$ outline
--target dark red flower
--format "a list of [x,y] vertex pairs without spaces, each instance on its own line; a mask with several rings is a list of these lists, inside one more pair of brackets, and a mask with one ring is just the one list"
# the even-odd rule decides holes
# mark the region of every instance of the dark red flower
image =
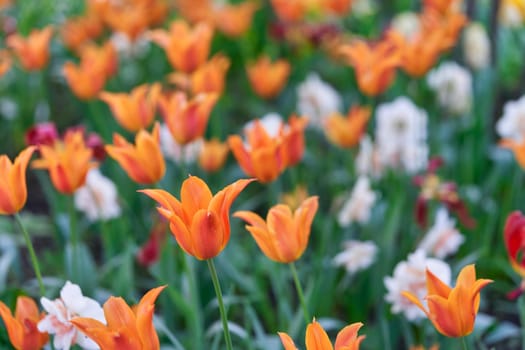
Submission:
[[26,145],[52,145],[59,137],[57,129],[55,124],[51,122],[47,122],[41,123],[35,125],[28,130],[25,135],[25,141]]

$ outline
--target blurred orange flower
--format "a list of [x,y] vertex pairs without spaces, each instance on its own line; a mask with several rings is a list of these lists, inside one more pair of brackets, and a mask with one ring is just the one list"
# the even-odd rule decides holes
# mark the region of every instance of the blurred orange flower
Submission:
[[[306,344],[306,350],[330,350],[334,349],[330,340],[326,332],[318,322],[314,319],[307,327],[305,340]],[[363,325],[362,323],[358,322],[347,326],[340,331],[337,336],[335,346],[335,350],[359,350],[360,345],[365,337],[364,335],[358,336],[357,334],[359,330]],[[286,333],[278,332],[280,338],[285,350],[297,350],[297,349],[292,339]]]
[[362,93],[368,96],[375,96],[385,91],[391,84],[395,77],[395,69],[401,65],[401,52],[395,42],[388,36],[375,44],[371,44],[360,40],[350,44],[345,44],[340,47],[340,53],[348,63],[354,67],[359,88]]
[[164,49],[171,65],[176,69],[186,73],[191,73],[203,64],[207,60],[210,50],[211,40],[213,36],[213,30],[211,26],[203,22],[198,23],[194,28],[190,28],[188,24],[182,20],[177,20],[171,23],[169,31],[159,29],[151,31],[149,36],[152,40]]
[[176,7],[179,12],[182,16],[184,18],[190,22],[195,23],[205,21],[212,21],[212,5],[209,0],[175,0]]
[[286,162],[287,166],[291,166],[295,165],[300,162],[303,156],[304,152],[305,145],[304,136],[304,130],[308,122],[308,119],[304,117],[299,117],[293,114],[288,121],[288,125],[285,125],[282,131],[283,143],[285,148]]
[[32,161],[32,167],[36,169],[48,169],[53,184],[58,191],[65,194],[72,194],[80,187],[84,185],[87,173],[92,168],[96,167],[97,163],[91,161],[93,154],[92,149],[86,146],[84,139],[84,134],[83,130],[73,130],[66,133],[63,140],[56,139],[52,145],[47,145],[43,144],[39,145],[39,151],[42,158]]
[[293,191],[286,193],[282,193],[280,197],[280,202],[287,206],[292,210],[296,210],[302,203],[302,202],[308,198],[308,193],[307,188],[303,185],[297,185]]
[[247,222],[246,229],[251,233],[257,244],[264,254],[271,260],[282,263],[290,263],[296,261],[301,257],[307,246],[310,234],[312,222],[318,208],[318,196],[308,197],[292,214],[291,208],[283,204],[279,204],[270,208],[265,222],[259,215],[249,211],[237,211],[234,216],[242,219]]
[[347,13],[350,10],[352,3],[353,0],[325,0],[326,3],[325,6],[334,13],[338,14],[339,15],[343,15]]
[[284,21],[288,21],[292,22],[301,20],[305,16],[307,9],[307,5],[308,1],[300,0],[271,0],[271,3],[274,10],[279,18]]
[[247,67],[247,72],[250,83],[255,93],[260,97],[268,99],[274,97],[279,94],[286,84],[291,68],[290,63],[283,59],[277,60],[272,63],[268,56],[262,56],[254,63]]
[[327,118],[324,126],[326,135],[331,142],[339,147],[348,148],[353,147],[358,144],[362,136],[366,130],[366,126],[371,115],[371,110],[369,107],[353,106],[345,117],[338,113],[334,113]]
[[7,47],[12,48],[14,51],[23,68],[28,71],[39,70],[43,68],[47,65],[49,58],[49,43],[51,39],[53,31],[52,26],[48,26],[39,30],[33,29],[27,38],[22,37],[20,34],[13,34],[7,37],[6,42]]
[[229,151],[229,147],[227,143],[220,142],[218,139],[213,139],[209,141],[205,141],[202,147],[199,157],[198,161],[201,168],[208,172],[214,172],[220,169],[224,164],[228,155]]
[[231,37],[238,37],[244,34],[248,30],[252,23],[253,16],[255,12],[260,6],[256,1],[249,0],[238,4],[225,4],[213,10],[213,22],[218,30]]
[[62,26],[60,30],[61,37],[66,47],[73,51],[77,51],[80,50],[81,46],[85,44],[89,41],[96,38],[102,34],[104,28],[103,23],[98,16],[89,13],[83,16],[68,19]]
[[26,171],[28,163],[33,153],[36,148],[33,146],[29,146],[18,155],[13,164],[6,155],[0,155],[0,215],[8,215],[16,213],[22,209],[26,202],[27,198]]
[[427,10],[422,13],[421,16],[422,31],[425,33],[430,33],[437,32],[433,35],[440,37],[443,52],[455,46],[458,40],[461,29],[465,26],[468,21],[467,17],[463,14],[459,12],[449,12],[445,15],[441,15],[435,11]]
[[0,78],[11,68],[12,62],[11,56],[7,50],[0,50]]
[[159,203],[158,212],[170,222],[170,229],[179,244],[184,251],[200,260],[206,260],[215,257],[224,249],[230,238],[229,210],[234,200],[240,193],[254,179],[241,179],[226,187],[213,196],[207,184],[198,177],[191,176],[182,183],[180,201],[164,190],[147,189],[141,191]]
[[132,180],[140,184],[153,184],[161,180],[165,173],[165,162],[160,147],[160,125],[156,123],[151,134],[143,129],[138,132],[135,137],[135,145],[129,143],[119,134],[113,134],[113,145],[106,145],[105,148],[109,156],[116,160]]
[[480,279],[476,280],[476,274],[474,265],[467,265],[459,273],[455,287],[451,288],[444,283],[428,269],[426,271],[427,294],[426,299],[428,306],[428,310],[424,307],[418,297],[407,291],[403,291],[402,295],[408,299],[422,310],[440,333],[448,337],[462,337],[471,333],[473,329],[476,315],[478,311],[480,299],[480,290],[493,281],[486,279]]
[[157,333],[153,324],[154,308],[154,304],[159,295],[166,286],[160,286],[149,291],[143,296],[138,305],[133,308],[129,307],[122,298],[111,296],[105,303],[103,307],[105,317],[107,325],[100,322],[94,319],[79,317],[74,318],[70,321],[73,325],[99,345],[101,349],[114,350],[160,350],[160,345]]
[[500,141],[499,146],[511,150],[514,154],[515,159],[522,169],[525,169],[525,141],[518,142],[512,139],[504,139]]
[[150,85],[144,84],[135,88],[129,93],[116,93],[104,92],[100,93],[100,99],[108,104],[111,110],[113,115],[117,121],[122,127],[131,132],[136,132],[149,126],[154,120],[157,107],[158,98],[160,97],[161,87],[159,83]]
[[182,145],[188,144],[198,138],[202,137],[206,129],[211,112],[218,98],[218,94],[200,94],[189,100],[186,94],[182,92],[175,92],[170,96],[162,95],[159,99],[159,103],[160,111],[172,135],[177,142]]
[[424,11],[430,9],[435,11],[441,14],[446,14],[452,11],[456,12],[459,10],[462,0],[423,0],[423,7]]
[[216,93],[220,96],[224,90],[225,82],[225,76],[230,64],[229,58],[221,54],[217,54],[210,59],[209,61],[205,63],[192,73],[191,78],[191,89],[193,94],[206,93]]
[[38,322],[42,319],[44,315],[39,313],[38,308],[34,300],[25,296],[19,296],[16,301],[16,307],[14,316],[6,305],[0,301],[0,316],[3,320],[11,343],[14,348],[18,350],[37,350],[42,349],[44,345],[48,342],[49,338],[48,333],[39,333],[37,326]]

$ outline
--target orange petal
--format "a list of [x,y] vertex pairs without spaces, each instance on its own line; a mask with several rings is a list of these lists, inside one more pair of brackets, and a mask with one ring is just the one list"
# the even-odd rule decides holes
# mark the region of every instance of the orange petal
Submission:
[[293,341],[288,334],[282,332],[278,332],[278,334],[285,349],[286,350],[297,350],[297,348],[294,343]]
[[135,311],[136,317],[136,322],[143,348],[145,349],[158,350],[160,347],[159,339],[153,324],[154,303],[160,293],[167,286],[160,286],[149,291],[143,296]]
[[333,350],[333,347],[328,336],[324,330],[319,323],[314,320],[314,321],[307,326],[306,335],[306,346],[307,350]]
[[215,257],[221,252],[225,245],[225,241],[224,237],[226,234],[225,230],[218,215],[213,212],[205,210],[201,210],[194,214],[191,230],[192,239],[195,249],[195,257],[201,260],[206,260]]

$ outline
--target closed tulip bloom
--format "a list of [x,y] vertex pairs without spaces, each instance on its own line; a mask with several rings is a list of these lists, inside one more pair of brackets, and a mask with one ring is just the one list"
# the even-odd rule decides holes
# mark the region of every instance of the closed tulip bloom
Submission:
[[457,280],[455,288],[451,288],[444,283],[427,268],[426,275],[427,290],[428,294],[426,298],[428,309],[425,308],[421,302],[416,296],[409,292],[403,291],[402,295],[408,299],[422,310],[440,333],[448,337],[462,337],[468,335],[473,331],[475,318],[478,311],[480,300],[480,290],[493,281],[486,279],[480,279],[476,280],[476,274],[474,264],[464,267],[459,274]]
[[259,247],[267,257],[274,261],[282,263],[290,263],[295,261],[301,257],[307,246],[310,234],[312,222],[318,208],[318,197],[314,196],[306,199],[302,203],[292,214],[291,208],[283,204],[278,204],[270,209],[265,222],[262,218],[253,212],[245,211],[238,211],[233,215],[244,220],[249,224],[245,227],[252,235]]
[[229,147],[227,143],[223,143],[216,139],[213,139],[209,141],[205,141],[202,147],[198,160],[199,164],[201,168],[208,172],[214,172],[220,169],[224,164],[226,160],[227,156],[229,152]]
[[253,22],[253,15],[260,5],[255,1],[250,0],[237,4],[225,4],[213,10],[213,22],[218,29],[226,35],[230,37],[238,37],[244,34],[250,27]]
[[247,67],[247,73],[252,88],[257,95],[266,99],[272,98],[278,95],[284,87],[288,79],[290,73],[291,67],[290,63],[283,59],[272,62],[268,56],[262,56],[254,63]]
[[[333,350],[334,348],[326,332],[318,322],[314,319],[307,327],[305,340],[306,346],[306,350]],[[344,327],[337,335],[335,345],[335,350],[359,350],[361,342],[365,339],[364,335],[358,336],[358,331],[364,324],[357,322]],[[278,332],[280,338],[285,350],[298,350],[291,338],[286,333]]]
[[176,92],[169,96],[164,95],[159,98],[159,103],[160,111],[174,139],[180,144],[185,145],[203,136],[206,129],[211,112],[218,98],[218,94],[200,94],[189,100],[186,94],[181,92]]
[[6,305],[0,301],[0,316],[3,320],[12,346],[17,350],[39,350],[47,343],[49,338],[47,333],[42,333],[38,331],[37,325],[44,315],[39,313],[38,308],[34,300],[25,296],[18,296],[16,303],[16,307],[14,316]]
[[73,325],[99,345],[101,350],[159,350],[160,346],[159,339],[153,324],[154,308],[154,304],[159,295],[166,286],[162,286],[150,290],[143,296],[138,305],[132,308],[120,297],[110,297],[103,306],[104,313],[107,325],[91,318],[76,317],[70,321]]
[[304,136],[304,130],[308,122],[308,119],[303,117],[298,117],[294,115],[289,118],[288,123],[284,128],[283,133],[283,140],[287,161],[287,166],[291,166],[295,165],[300,162],[303,156],[304,152],[305,145]]
[[221,95],[224,90],[226,73],[230,65],[230,61],[228,57],[219,54],[215,56],[192,73],[191,78],[191,89],[193,94],[206,93],[214,93]]
[[49,58],[49,43],[52,36],[53,29],[49,26],[39,30],[33,30],[26,39],[18,34],[13,34],[7,37],[6,42],[7,47],[9,47],[13,49],[23,68],[28,71],[39,70],[43,68],[47,65]]
[[209,55],[211,42],[213,35],[213,29],[207,24],[203,22],[199,23],[192,29],[184,20],[177,20],[172,23],[169,31],[161,30],[160,29],[151,31],[150,38],[165,50],[168,59],[173,68],[186,73],[191,73],[204,63]]
[[131,132],[135,132],[148,127],[154,120],[157,107],[157,102],[161,92],[161,87],[159,83],[148,85],[141,85],[135,88],[129,93],[119,93],[101,92],[100,99],[107,103],[111,110],[113,115],[117,121],[122,127]]
[[325,126],[325,132],[329,140],[334,144],[340,147],[347,148],[353,147],[358,144],[366,130],[366,127],[371,114],[371,109],[367,107],[354,106],[348,112],[347,116],[343,116],[338,113],[332,114],[326,119]]
[[525,216],[519,211],[514,211],[507,217],[504,229],[504,241],[510,262],[515,271],[523,278],[525,278],[525,258],[524,254],[525,242]]
[[224,249],[230,238],[229,210],[234,200],[240,193],[253,179],[241,179],[226,187],[213,196],[207,184],[198,177],[191,176],[182,183],[180,201],[164,190],[147,189],[141,191],[159,203],[158,212],[170,222],[170,229],[178,243],[185,252],[200,260],[206,260],[215,257]]
[[43,144],[38,147],[42,158],[32,161],[32,167],[38,169],[48,169],[54,187],[60,192],[66,194],[71,194],[84,185],[87,174],[90,169],[96,167],[97,163],[91,161],[93,154],[93,150],[86,146],[84,139],[84,132],[81,130],[75,130],[65,134],[64,140],[55,140],[52,146]]
[[165,173],[165,163],[160,146],[160,125],[156,123],[151,134],[144,130],[140,130],[135,137],[135,145],[131,144],[120,135],[115,133],[113,136],[113,145],[106,145],[105,148],[109,156],[116,160],[132,180],[140,184],[153,184],[161,180]]
[[29,146],[19,154],[12,164],[7,155],[0,155],[0,215],[10,215],[19,212],[24,206],[27,200],[26,171],[28,163],[35,149],[35,146]]

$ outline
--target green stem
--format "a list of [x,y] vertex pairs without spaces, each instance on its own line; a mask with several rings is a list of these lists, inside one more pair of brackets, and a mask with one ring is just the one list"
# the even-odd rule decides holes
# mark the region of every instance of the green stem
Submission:
[[41,296],[45,296],[45,289],[42,278],[38,261],[29,235],[22,222],[20,217],[18,213],[15,213],[14,216],[16,222],[23,233],[26,245],[28,249],[35,274],[37,278],[38,283]]
[[463,350],[467,350],[469,349],[468,345],[466,341],[466,336],[462,336],[464,337],[461,337],[462,342],[462,346]]
[[214,263],[212,259],[207,260],[208,265],[211,275],[215,291],[217,296],[221,317],[225,339],[227,350],[233,350],[232,342],[231,337],[229,330],[227,317],[225,308],[224,306],[222,294],[218,277],[216,269]]
[[295,284],[297,292],[303,312],[304,317],[307,324],[311,322],[310,314],[309,314],[303,291],[294,262],[290,262],[289,265],[292,272],[293,277]]
[[75,206],[74,201],[74,196],[70,194],[68,200],[69,222],[69,241],[71,245],[72,251],[72,260],[73,268],[69,271],[71,271],[70,280],[74,275],[76,278],[78,271],[79,273],[78,266],[78,243],[77,226]]

